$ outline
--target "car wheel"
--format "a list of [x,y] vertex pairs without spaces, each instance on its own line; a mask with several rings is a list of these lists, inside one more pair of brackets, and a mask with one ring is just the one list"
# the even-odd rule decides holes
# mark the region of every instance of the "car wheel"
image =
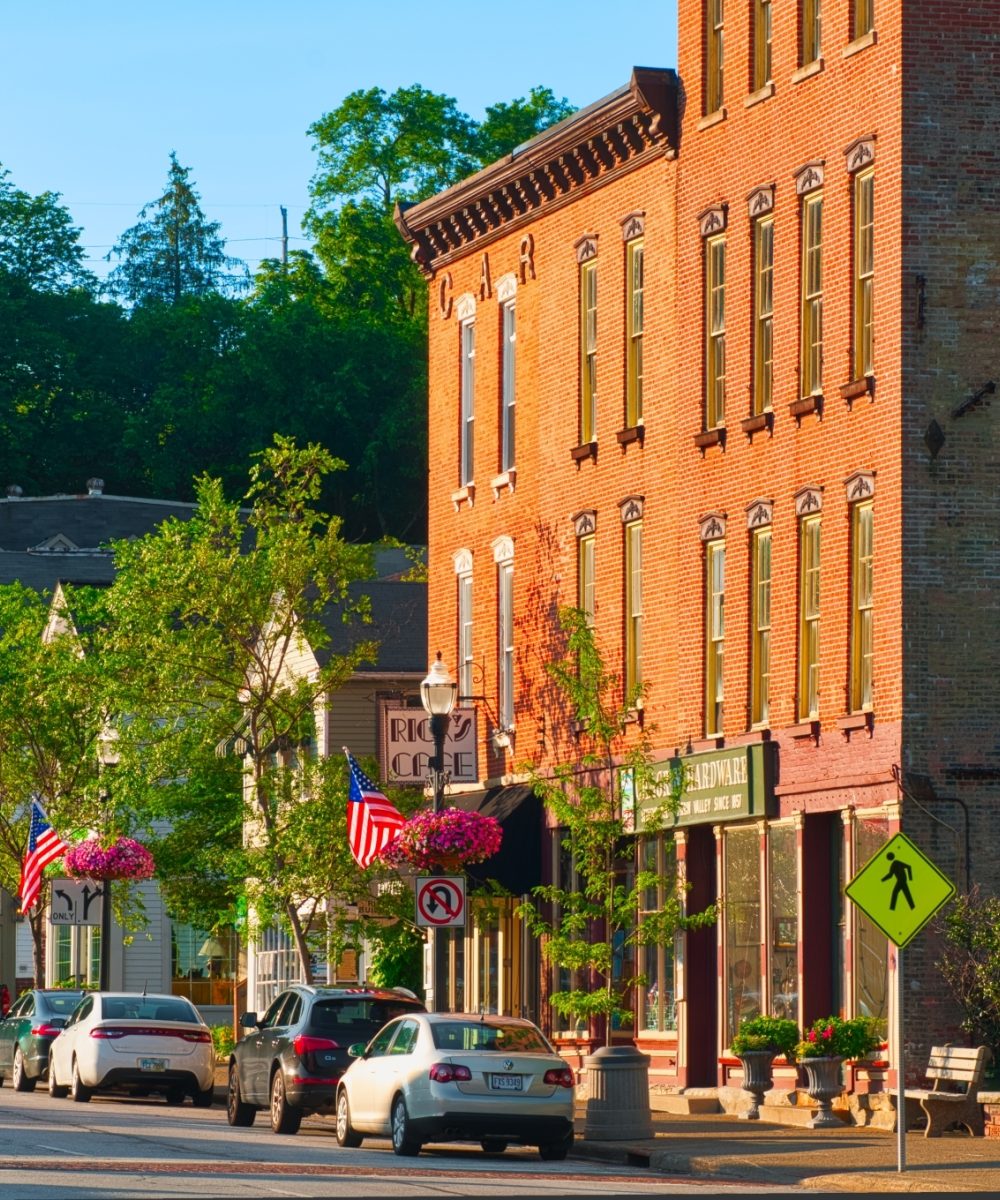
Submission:
[[421,1149],[421,1142],[412,1137],[405,1101],[401,1095],[397,1095],[393,1102],[391,1113],[391,1134],[393,1151],[398,1156],[410,1157],[418,1155]]
[[34,1091],[37,1080],[27,1075],[22,1052],[18,1046],[14,1055],[11,1080],[14,1090],[18,1092],[29,1092]]
[[571,1132],[559,1141],[542,1144],[538,1147],[540,1158],[544,1161],[561,1161],[566,1158],[573,1143],[573,1133]]
[[193,1104],[195,1108],[207,1108],[211,1107],[214,1101],[214,1085],[210,1085],[206,1090],[193,1092],[192,1098]]
[[485,1154],[503,1154],[507,1149],[509,1144],[506,1139],[494,1137],[484,1137],[481,1141],[481,1147]]
[[68,1093],[68,1087],[59,1085],[56,1081],[53,1062],[50,1057],[48,1076],[48,1092],[50,1097],[56,1099],[61,1099],[66,1097]]
[[185,1093],[183,1089],[179,1088],[171,1088],[165,1092],[164,1097],[167,1104],[171,1106],[178,1106],[183,1104],[185,1097]]
[[337,1099],[336,1116],[336,1134],[338,1145],[345,1148],[357,1148],[362,1145],[363,1139],[351,1126],[349,1104],[346,1091],[342,1089]]
[[229,1077],[227,1097],[227,1120],[229,1125],[235,1127],[249,1127],[254,1124],[256,1113],[255,1107],[244,1102],[241,1093],[236,1063],[231,1063],[229,1071]]
[[90,1101],[92,1097],[93,1091],[82,1083],[77,1060],[74,1057],[72,1071],[72,1080],[70,1088],[70,1096],[73,1101],[79,1103],[86,1103]]
[[285,1088],[283,1074],[279,1066],[274,1073],[271,1089],[270,1118],[272,1131],[278,1134],[294,1135],[298,1132],[302,1119],[302,1110],[291,1107],[288,1103]]

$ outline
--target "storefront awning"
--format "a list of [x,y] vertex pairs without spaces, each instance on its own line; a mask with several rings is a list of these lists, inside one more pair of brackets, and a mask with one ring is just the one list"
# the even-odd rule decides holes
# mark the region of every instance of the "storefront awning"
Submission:
[[466,870],[472,887],[492,879],[517,897],[527,893],[541,882],[542,809],[539,799],[530,787],[522,785],[510,785],[448,797],[445,804],[467,811],[473,811],[496,818],[502,827],[503,835],[500,851],[485,863],[468,866]]

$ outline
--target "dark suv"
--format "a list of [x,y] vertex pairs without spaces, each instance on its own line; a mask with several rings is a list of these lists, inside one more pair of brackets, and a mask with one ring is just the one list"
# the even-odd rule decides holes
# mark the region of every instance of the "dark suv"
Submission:
[[349,1062],[348,1047],[359,1042],[367,1043],[387,1021],[405,1013],[426,1011],[418,998],[407,989],[349,988],[295,985],[279,994],[262,1017],[251,1011],[242,1015],[239,1023],[248,1030],[230,1055],[227,1112],[230,1126],[252,1126],[258,1109],[269,1108],[272,1131],[284,1134],[297,1133],[304,1115],[334,1112],[336,1087]]
[[9,1077],[16,1091],[33,1091],[39,1079],[47,1075],[50,1046],[83,996],[82,990],[56,989],[34,989],[26,992],[19,997],[7,1015],[0,1023],[0,1082]]

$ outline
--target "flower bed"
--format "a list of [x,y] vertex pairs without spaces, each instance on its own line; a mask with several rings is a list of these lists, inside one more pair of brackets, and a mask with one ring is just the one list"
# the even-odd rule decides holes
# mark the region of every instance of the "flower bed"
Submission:
[[408,865],[423,870],[444,868],[455,869],[463,865],[482,862],[496,854],[500,847],[502,836],[500,825],[495,818],[454,808],[439,811],[423,810],[410,817],[397,836],[381,854],[381,859],[391,865]]
[[64,856],[64,863],[67,874],[75,878],[144,880],[153,876],[155,869],[155,863],[149,850],[139,842],[129,837],[120,837],[105,848],[97,838],[91,837],[70,848]]

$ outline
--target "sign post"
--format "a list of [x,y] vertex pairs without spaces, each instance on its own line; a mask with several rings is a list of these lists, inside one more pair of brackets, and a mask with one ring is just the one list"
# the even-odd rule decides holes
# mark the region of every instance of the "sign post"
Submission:
[[903,950],[955,893],[955,886],[917,846],[902,833],[896,833],[873,857],[848,884],[845,891],[850,900],[874,922],[896,948],[895,965],[897,1100],[897,1170],[905,1171],[905,1099]]

